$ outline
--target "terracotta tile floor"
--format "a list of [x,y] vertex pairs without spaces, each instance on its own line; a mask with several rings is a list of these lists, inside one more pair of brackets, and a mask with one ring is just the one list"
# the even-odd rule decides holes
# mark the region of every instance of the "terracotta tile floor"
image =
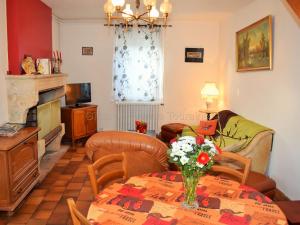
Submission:
[[66,199],[72,197],[76,202],[78,209],[85,215],[87,214],[89,206],[93,198],[93,196],[87,173],[87,166],[90,161],[86,158],[84,148],[78,148],[76,149],[69,149],[59,161],[55,165],[51,171],[40,184],[36,186],[33,190],[23,202],[21,207],[17,209],[14,215],[10,217],[4,214],[0,214],[0,225],[4,224],[15,225],[22,225],[26,224],[35,225],[46,225],[44,224],[61,225],[72,224],[67,206]]

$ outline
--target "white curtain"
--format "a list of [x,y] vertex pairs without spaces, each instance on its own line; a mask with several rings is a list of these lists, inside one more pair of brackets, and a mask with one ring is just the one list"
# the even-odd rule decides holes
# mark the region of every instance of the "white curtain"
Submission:
[[114,98],[116,101],[129,102],[161,102],[162,100],[163,72],[163,53],[161,37],[161,28],[156,28],[150,29],[146,27],[134,27],[127,30],[121,27],[117,27],[115,31],[115,48],[113,66],[113,80]]

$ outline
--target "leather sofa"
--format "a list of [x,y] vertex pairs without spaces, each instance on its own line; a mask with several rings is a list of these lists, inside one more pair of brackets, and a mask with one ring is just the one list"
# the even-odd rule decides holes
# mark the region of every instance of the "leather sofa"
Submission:
[[[108,154],[125,152],[131,154],[130,161],[126,165],[129,172],[129,177],[151,172],[158,172],[165,171],[169,169],[167,154],[168,149],[167,145],[158,139],[147,135],[134,132],[114,131],[104,131],[95,134],[89,138],[86,144],[86,152],[88,157],[94,162],[98,159]],[[103,173],[107,172],[112,169],[115,169],[121,166],[121,164],[116,163],[108,165],[102,171]]]

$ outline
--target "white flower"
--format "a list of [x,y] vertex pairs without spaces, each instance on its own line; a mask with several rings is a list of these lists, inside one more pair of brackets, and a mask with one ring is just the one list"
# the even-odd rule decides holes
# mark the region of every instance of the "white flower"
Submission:
[[201,168],[205,167],[204,166],[203,164],[197,162],[196,165]]
[[185,156],[182,156],[180,160],[181,164],[184,165],[187,163],[188,163],[189,159]]
[[185,152],[189,152],[193,151],[193,147],[190,145],[184,145],[183,147],[182,145],[182,150]]
[[173,159],[174,161],[178,161],[178,157],[174,157]]

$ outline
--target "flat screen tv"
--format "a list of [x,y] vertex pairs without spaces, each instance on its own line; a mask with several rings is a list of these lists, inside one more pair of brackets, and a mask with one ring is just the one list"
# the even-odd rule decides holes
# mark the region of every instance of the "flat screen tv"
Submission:
[[71,84],[67,84],[66,87],[66,94],[65,98],[66,102],[66,105],[71,106],[80,106],[80,104],[85,103],[91,102],[91,84],[89,83],[75,83]]

